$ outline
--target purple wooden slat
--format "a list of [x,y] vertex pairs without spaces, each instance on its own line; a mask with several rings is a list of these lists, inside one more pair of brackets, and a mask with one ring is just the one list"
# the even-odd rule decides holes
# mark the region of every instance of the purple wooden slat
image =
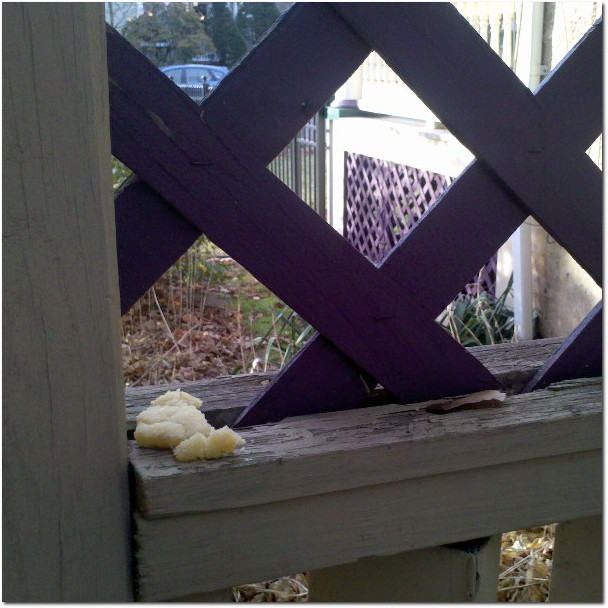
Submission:
[[[158,280],[164,271],[175,262],[175,256],[188,249],[199,236],[200,230],[187,220],[144,182],[130,177],[115,197],[121,202],[115,206],[117,252],[122,315],[126,313],[148,288]],[[157,218],[154,222],[150,222],[150,217]]]
[[499,386],[489,372],[435,324],[401,286],[382,276],[320,217],[242,147],[242,142],[228,132],[220,133],[188,111],[189,106],[173,85],[120,37],[108,37],[108,58],[112,136],[117,156],[249,271],[388,388],[406,401]]
[[205,118],[222,128],[228,128],[242,139],[244,145],[255,151],[258,158],[266,165],[274,158],[363,62],[371,50],[344,22],[331,6],[325,3],[296,3],[284,16],[271,33],[263,40],[234,68],[204,103]]
[[[415,294],[419,304],[433,317],[437,316],[452,300],[466,282],[527,217],[512,194],[500,187],[490,173],[475,161],[448,188],[441,198],[388,255],[379,268],[380,272],[399,282],[407,292]],[[313,369],[324,372],[325,382],[316,382],[317,386],[332,386],[337,395],[330,401],[334,411],[355,407],[368,394],[354,369],[340,360],[339,351],[330,344],[319,344],[327,341],[322,335],[316,335],[299,353],[298,359],[281,371],[265,391],[259,395],[237,419],[234,426],[244,426],[279,420],[287,416],[307,414],[322,410],[329,401],[322,393],[313,395],[308,392],[308,379]],[[433,289],[428,289],[429,277],[433,278]],[[496,223],[497,214],[502,214],[502,222]],[[366,380],[372,387],[376,383]]]
[[[433,207],[429,210],[406,236],[386,257],[381,267],[383,271],[403,282],[407,289],[416,294],[422,306],[436,316],[448,305],[470,278],[512,234],[528,216],[511,193],[501,187],[490,173],[479,162],[473,162],[448,188]],[[424,267],[421,272],[415,267],[425,260]],[[433,289],[428,289],[429,276],[433,281]],[[502,221],[495,222],[499,215]]]
[[[278,382],[272,381],[261,395],[253,400],[233,424],[234,428],[279,421],[286,417],[334,411],[356,407],[378,384],[375,380],[328,340],[319,335],[295,355],[280,372],[282,380]],[[338,383],[333,383],[326,372],[327,370],[339,369]]]
[[[469,275],[494,251],[498,248],[527,217],[527,213],[512,194],[505,190],[479,162],[475,161],[463,173],[429,212],[392,251],[381,266],[381,270],[399,277],[418,298],[423,307],[437,315],[449,302]],[[326,380],[317,384],[341,387],[338,393],[346,397],[332,399],[332,406],[336,411],[356,406],[364,397],[366,393],[353,370],[340,360],[338,351],[332,346],[325,348],[320,345],[326,339],[318,335],[313,338],[299,354],[298,360],[281,371],[265,392],[259,395],[236,421],[238,427],[267,421],[266,416],[272,411],[272,420],[279,420],[289,415],[299,415],[318,411],[326,401],[322,393],[318,396],[307,394],[307,376],[314,368],[324,370]],[[557,70],[539,91],[543,98],[543,108],[547,117],[560,116],[562,109],[563,82],[569,82],[571,78],[561,79]],[[581,152],[589,142],[583,138],[578,140],[579,123],[566,120],[560,127],[564,136],[571,138]],[[432,255],[435,290],[427,290],[426,268],[419,268],[418,261]],[[598,52],[596,30],[579,45],[578,52],[584,51],[589,62],[588,49],[592,47],[594,53]],[[569,67],[578,63],[578,54],[571,54],[558,69],[576,72],[578,68]],[[358,398],[352,394],[358,390]]]
[[[568,250],[600,285],[602,274],[601,256],[596,255],[602,244],[602,198],[603,192],[601,172],[583,152],[571,152],[568,141],[554,135],[535,97],[457,11],[449,3],[335,3],[336,9],[403,79],[442,121],[480,160],[488,165],[513,191],[551,235]],[[596,87],[589,86],[593,96],[602,98],[601,58],[584,75],[595,80]],[[577,81],[568,81],[567,86],[578,87]],[[572,207],[577,209],[576,222],[571,212]]]
[[[595,141],[603,126],[603,101],[602,88],[598,84],[601,80],[603,72],[603,31],[602,20],[599,20],[579,41],[570,52],[541,83],[535,92],[535,96],[542,108],[545,118],[545,123],[550,126],[553,137],[567,141],[574,150],[585,150]],[[557,88],[562,94],[556,97],[551,91]],[[568,127],[573,124],[577,125],[576,131]]]
[[[284,16],[271,33],[242,60],[203,103],[204,118],[222,130],[228,129],[239,135],[264,163],[269,163],[298,131],[362,62],[370,51],[328,4],[297,3]],[[151,188],[137,184],[137,179],[115,197],[117,232],[121,240],[128,239],[118,247],[130,257],[119,256],[119,273],[121,288],[121,307],[123,315],[186,249],[187,239],[168,242],[157,259],[150,256],[146,244],[146,233],[157,231],[160,224],[171,234],[177,234],[182,230],[189,232],[189,222],[170,210],[165,213],[158,211],[159,197]],[[150,207],[150,215],[138,222],[129,220],[131,199],[138,196],[142,208]],[[118,35],[109,27],[109,36]],[[123,229],[120,224],[124,221],[130,225]],[[271,79],[260,76],[271,73]]]
[[[441,175],[407,166],[348,152],[346,159],[345,196],[345,237],[358,250],[374,263],[380,262],[388,252],[414,225],[452,181]],[[494,296],[496,279],[496,254],[494,254],[484,267],[468,280],[460,294],[477,294],[480,289]],[[429,284],[434,280],[429,276]]]
[[569,379],[602,376],[602,302],[600,301],[592,310],[585,319],[527,384],[522,390],[523,393],[544,388],[551,383]]
[[[362,38],[370,45],[434,112],[456,137],[472,149],[486,147],[488,137],[503,142],[508,150],[542,150],[545,135],[542,128],[538,106],[533,95],[456,9],[449,3],[408,2],[404,3],[347,2],[334,4],[335,8]],[[508,154],[496,151],[502,161],[508,158]]]

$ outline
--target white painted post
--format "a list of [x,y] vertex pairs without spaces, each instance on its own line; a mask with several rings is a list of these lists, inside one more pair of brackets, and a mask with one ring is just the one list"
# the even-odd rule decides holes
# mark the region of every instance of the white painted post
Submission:
[[129,601],[132,597],[125,410],[121,368],[119,302],[111,177],[105,27],[102,3],[10,3],[3,5],[3,365],[3,600],[8,602]]
[[555,544],[553,556],[551,580],[549,598],[550,602],[577,603],[594,603],[603,601],[603,535],[602,514],[561,523],[557,525]]
[[490,537],[480,546],[471,546],[468,550],[447,546],[443,546],[407,552],[391,556],[362,558],[358,562],[312,571],[309,595],[311,601],[326,602],[496,602],[497,596],[501,541],[501,534]]
[[517,340],[528,340],[533,339],[532,306],[531,256],[531,230],[530,217],[517,230],[512,236],[513,276],[514,332]]

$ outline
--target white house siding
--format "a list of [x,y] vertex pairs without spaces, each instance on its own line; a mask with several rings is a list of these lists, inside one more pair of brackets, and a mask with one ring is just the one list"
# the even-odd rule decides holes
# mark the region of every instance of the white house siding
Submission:
[[[539,329],[542,337],[555,337],[569,334],[601,298],[602,293],[601,289],[565,250],[533,220],[532,232],[533,305],[540,310]],[[597,18],[601,17],[601,4],[597,2],[558,2],[545,4],[543,62],[549,70],[553,69],[584,34]],[[588,153],[601,169],[601,137],[591,147]]]

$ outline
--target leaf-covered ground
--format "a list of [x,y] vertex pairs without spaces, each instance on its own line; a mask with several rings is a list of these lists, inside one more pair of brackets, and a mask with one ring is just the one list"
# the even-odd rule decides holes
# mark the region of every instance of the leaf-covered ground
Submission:
[[123,372],[126,386],[150,385],[217,377],[225,375],[277,369],[279,363],[266,363],[256,350],[260,337],[273,329],[272,322],[279,314],[283,304],[259,282],[231,259],[221,253],[203,259],[198,256],[185,257],[162,277],[150,291],[145,294],[122,319]]

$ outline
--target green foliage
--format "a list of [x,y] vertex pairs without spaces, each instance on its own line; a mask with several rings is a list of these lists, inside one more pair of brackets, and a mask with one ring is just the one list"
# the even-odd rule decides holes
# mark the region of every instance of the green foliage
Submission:
[[255,349],[257,356],[253,364],[254,368],[258,363],[263,371],[282,368],[307,342],[315,333],[314,328],[307,323],[292,309],[285,305],[276,316],[273,311],[271,325],[264,335],[255,338]]
[[236,24],[228,7],[222,2],[217,2],[211,4],[211,10],[207,20],[207,30],[213,41],[218,57],[219,63],[224,66],[231,67],[247,52],[247,44],[242,34]]
[[240,7],[237,14],[236,23],[243,36],[250,47],[257,43],[281,15],[275,3],[265,2],[244,2]]
[[114,28],[121,32],[128,22],[137,15],[137,2],[105,2],[105,13],[106,21]]
[[112,156],[112,167],[113,187],[115,192],[124,181],[124,180],[130,176],[132,172],[116,158]]
[[457,340],[464,346],[470,346],[487,345],[512,341],[514,332],[514,317],[512,308],[506,306],[506,300],[512,288],[512,275],[505,291],[496,299],[483,291],[473,296],[464,296],[454,301],[439,318],[438,322]]
[[205,31],[203,24],[198,14],[183,3],[177,2],[164,3],[160,2],[144,3],[144,13],[127,24],[122,33],[129,41],[159,67],[177,63],[188,63],[197,55],[214,51],[214,44]]

